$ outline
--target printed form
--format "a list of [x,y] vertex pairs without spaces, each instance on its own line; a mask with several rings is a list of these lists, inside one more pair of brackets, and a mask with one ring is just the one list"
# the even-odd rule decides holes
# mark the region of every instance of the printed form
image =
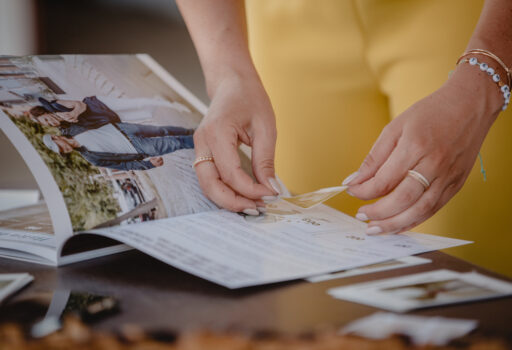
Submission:
[[367,236],[364,232],[365,224],[326,206],[320,206],[301,213],[285,206],[271,211],[264,216],[253,218],[225,211],[207,212],[132,225],[117,226],[93,231],[133,246],[175,267],[229,288],[238,288],[296,279],[363,266],[430,251],[466,244],[471,242],[430,235],[410,232],[398,235]]

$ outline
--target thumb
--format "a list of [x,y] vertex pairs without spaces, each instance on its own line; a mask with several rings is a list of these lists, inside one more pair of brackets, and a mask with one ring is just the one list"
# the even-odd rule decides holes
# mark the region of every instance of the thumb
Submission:
[[252,164],[253,172],[258,182],[266,186],[276,194],[280,194],[281,191],[277,182],[275,179],[275,171],[274,162],[276,138],[276,133],[275,128],[271,130],[263,130],[255,134],[252,145]]

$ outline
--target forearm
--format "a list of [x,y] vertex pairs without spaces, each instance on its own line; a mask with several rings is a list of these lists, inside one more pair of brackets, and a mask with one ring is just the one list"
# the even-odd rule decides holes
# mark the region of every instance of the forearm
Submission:
[[223,79],[233,73],[246,76],[257,76],[248,48],[245,12],[243,0],[178,0],[177,3],[184,18],[197,51],[204,72],[209,96],[213,96],[217,87]]
[[[486,0],[477,25],[467,46],[466,50],[481,49],[489,51],[499,57],[508,67],[512,67],[512,0]],[[459,64],[452,77],[450,84],[457,88],[461,97],[467,98],[468,103],[471,103],[476,111],[475,115],[486,129],[490,128],[504,105],[504,97],[499,88],[486,73],[467,64]],[[480,54],[476,54],[477,61],[486,63],[498,73],[503,83],[509,84],[506,71],[493,58]]]
[[476,49],[485,49],[492,52],[502,59],[507,66],[512,66],[512,1],[508,0],[486,0],[479,20],[474,32],[467,46],[467,50]]

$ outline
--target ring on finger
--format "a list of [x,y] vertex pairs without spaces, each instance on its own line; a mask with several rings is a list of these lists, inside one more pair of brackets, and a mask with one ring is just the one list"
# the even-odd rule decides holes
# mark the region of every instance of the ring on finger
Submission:
[[430,187],[430,183],[425,176],[418,172],[414,170],[408,170],[408,172],[407,176],[408,176],[414,179],[420,183],[424,188],[425,191]]
[[214,162],[214,158],[210,156],[200,156],[202,157],[197,157],[191,166],[195,168],[198,164],[205,162]]

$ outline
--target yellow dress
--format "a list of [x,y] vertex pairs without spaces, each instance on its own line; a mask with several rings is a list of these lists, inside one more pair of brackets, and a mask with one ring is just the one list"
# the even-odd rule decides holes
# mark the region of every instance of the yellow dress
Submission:
[[[278,140],[276,155],[276,171],[293,192],[306,192],[322,187],[338,185],[349,174],[357,169],[385,125],[412,104],[441,86],[466,46],[478,19],[483,4],[481,0],[246,0],[250,48],[254,61],[272,101],[277,118]],[[506,112],[501,114],[488,135],[481,151],[489,179],[484,183],[478,161],[463,188],[439,213],[414,230],[475,241],[474,244],[448,250],[452,254],[512,277],[512,259],[509,252],[512,247],[512,204],[512,184],[508,175],[512,173],[512,161],[509,153],[512,148],[512,107]],[[364,202],[344,194],[330,201],[329,205],[353,215]]]

